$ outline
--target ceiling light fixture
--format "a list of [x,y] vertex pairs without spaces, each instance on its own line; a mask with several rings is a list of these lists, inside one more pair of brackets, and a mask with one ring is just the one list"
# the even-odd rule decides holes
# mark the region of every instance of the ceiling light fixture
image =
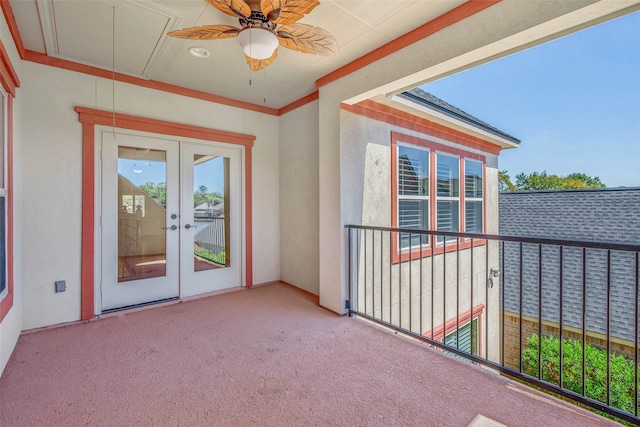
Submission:
[[267,29],[259,27],[246,27],[237,35],[237,40],[246,55],[254,59],[261,60],[269,58],[273,55],[274,50],[279,46],[278,37],[271,31]]
[[209,56],[210,55],[209,51],[204,48],[200,47],[190,47],[188,51],[190,55],[191,55],[198,58],[205,58]]

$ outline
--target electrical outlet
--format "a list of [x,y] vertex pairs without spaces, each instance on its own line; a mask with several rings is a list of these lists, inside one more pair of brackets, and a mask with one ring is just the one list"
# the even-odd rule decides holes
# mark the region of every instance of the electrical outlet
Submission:
[[56,281],[55,284],[55,291],[56,293],[65,292],[66,290],[66,281],[62,280],[60,281]]

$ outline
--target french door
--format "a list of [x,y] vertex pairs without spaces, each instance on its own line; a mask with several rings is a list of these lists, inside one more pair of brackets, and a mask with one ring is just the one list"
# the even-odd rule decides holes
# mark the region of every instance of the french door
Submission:
[[242,204],[241,160],[242,152],[237,148],[118,133],[104,132],[102,136],[102,197],[101,234],[102,250],[101,305],[103,311],[241,286],[242,282],[241,236],[242,232],[241,208]]

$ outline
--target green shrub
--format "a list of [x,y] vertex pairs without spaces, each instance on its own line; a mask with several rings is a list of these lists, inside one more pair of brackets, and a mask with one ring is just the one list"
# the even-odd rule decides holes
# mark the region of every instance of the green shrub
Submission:
[[[634,361],[622,355],[609,354],[610,370],[610,405],[630,413],[634,413],[633,406],[636,387],[634,387]],[[606,403],[607,359],[606,350],[595,347],[587,343],[585,349],[585,376],[584,381],[586,397]],[[583,379],[582,356],[582,341],[570,339],[562,339],[563,362],[562,381],[562,387],[582,395]],[[558,337],[552,336],[546,336],[541,338],[541,380],[560,386],[560,341]],[[539,341],[537,333],[528,338],[526,346],[522,353],[522,360],[523,372],[538,379],[539,367],[538,363]]]

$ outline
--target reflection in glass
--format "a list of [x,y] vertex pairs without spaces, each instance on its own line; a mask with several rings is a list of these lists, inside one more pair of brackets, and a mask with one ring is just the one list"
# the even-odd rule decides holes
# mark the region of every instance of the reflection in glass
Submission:
[[201,155],[195,154],[194,162],[194,272],[203,271],[220,268],[224,268],[230,266],[229,251],[229,219],[227,214],[229,210],[229,182],[228,178],[229,168],[229,158]]
[[118,282],[166,276],[166,233],[164,229],[166,222],[166,151],[129,147],[118,147]]

